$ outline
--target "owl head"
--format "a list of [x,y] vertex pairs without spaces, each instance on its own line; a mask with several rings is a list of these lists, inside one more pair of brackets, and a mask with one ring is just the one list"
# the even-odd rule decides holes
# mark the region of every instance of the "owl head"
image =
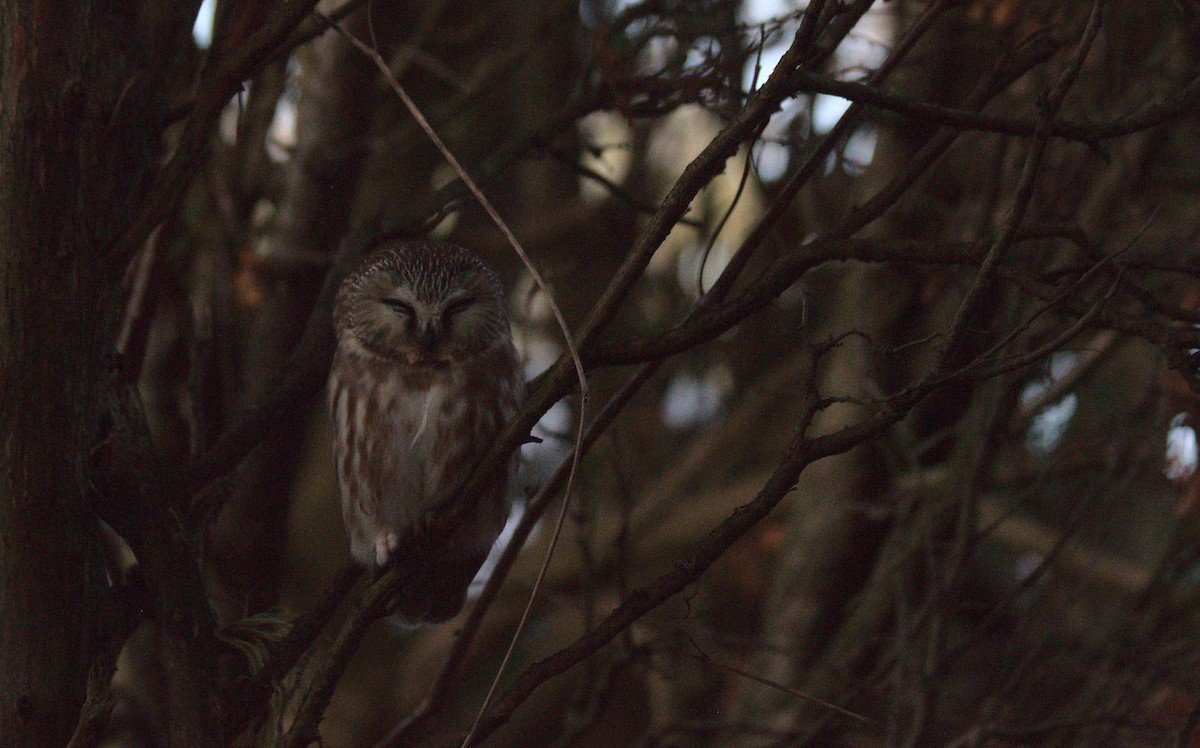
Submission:
[[385,245],[345,280],[339,290],[333,315],[339,343],[361,348],[367,354],[419,367],[439,368],[480,355],[509,339],[509,327],[502,288],[492,271],[473,253],[455,244],[431,241],[413,241]]

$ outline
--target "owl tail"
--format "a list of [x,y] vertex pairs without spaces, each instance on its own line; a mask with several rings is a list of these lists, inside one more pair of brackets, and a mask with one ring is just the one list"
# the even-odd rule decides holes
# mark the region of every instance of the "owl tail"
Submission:
[[470,584],[487,557],[487,551],[465,554],[443,555],[420,572],[399,593],[394,603],[393,614],[398,623],[413,625],[442,623],[454,617],[463,609]]

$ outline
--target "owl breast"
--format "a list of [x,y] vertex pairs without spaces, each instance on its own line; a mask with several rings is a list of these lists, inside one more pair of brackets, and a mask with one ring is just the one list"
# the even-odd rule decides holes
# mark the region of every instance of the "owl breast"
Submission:
[[[454,498],[473,502],[472,510],[443,548],[446,559],[467,559],[458,575],[473,574],[502,528],[510,506],[509,487],[516,462],[479,497],[456,497],[456,493],[517,408],[521,378],[512,346],[466,364],[426,369],[395,365],[340,344],[330,378],[329,405],[335,428],[335,462],[342,499],[343,517],[350,536],[351,553],[361,564],[381,564],[402,548],[388,547],[389,537],[399,539],[429,511]],[[496,371],[508,373],[497,379]]]

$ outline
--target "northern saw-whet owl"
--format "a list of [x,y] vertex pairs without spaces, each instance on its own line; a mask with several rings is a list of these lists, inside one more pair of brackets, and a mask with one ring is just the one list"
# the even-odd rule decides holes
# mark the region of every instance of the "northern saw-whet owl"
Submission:
[[329,382],[329,404],[335,435],[334,452],[343,512],[353,558],[363,565],[381,567],[403,551],[398,542],[431,510],[451,500],[473,502],[465,518],[436,551],[396,601],[396,616],[407,622],[441,622],[454,616],[463,608],[468,587],[506,522],[517,457],[475,497],[455,496],[518,406],[525,382],[513,343],[501,283],[476,255],[454,244],[426,240],[387,244],[342,282],[333,314],[337,345]]

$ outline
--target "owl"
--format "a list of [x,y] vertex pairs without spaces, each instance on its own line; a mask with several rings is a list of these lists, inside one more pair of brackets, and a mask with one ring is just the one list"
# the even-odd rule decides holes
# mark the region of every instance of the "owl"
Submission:
[[450,619],[462,609],[469,586],[507,520],[517,456],[478,496],[457,496],[458,491],[518,407],[525,383],[512,339],[503,292],[498,279],[478,257],[462,247],[432,240],[386,244],[343,282],[337,295],[333,316],[337,345],[328,386],[330,412],[335,433],[334,454],[344,520],[353,558],[363,565],[381,567],[403,551],[399,540],[431,510],[450,500],[471,501],[470,511],[396,600],[396,616],[409,623],[434,623]]

